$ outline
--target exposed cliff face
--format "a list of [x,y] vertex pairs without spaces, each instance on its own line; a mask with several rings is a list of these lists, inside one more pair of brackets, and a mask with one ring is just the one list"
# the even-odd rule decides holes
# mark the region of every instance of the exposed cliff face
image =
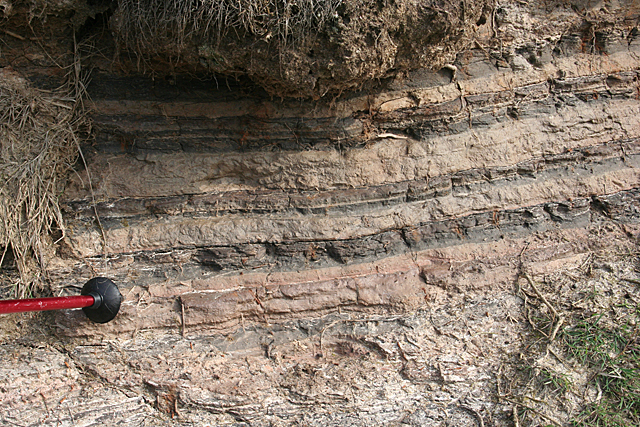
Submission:
[[[639,176],[638,56],[622,38],[623,49],[600,56],[576,53],[535,68],[499,70],[477,49],[458,62],[457,81],[434,83],[441,75],[421,73],[393,84],[396,89],[337,101],[327,106],[308,103],[281,104],[259,96],[239,98],[230,89],[212,93],[176,84],[170,101],[164,90],[142,85],[125,100],[107,93],[93,98],[95,124],[100,130],[88,160],[103,231],[96,228],[92,201],[82,184],[88,178],[73,179],[65,194],[70,231],[64,247],[82,264],[65,263],[65,273],[82,276],[89,259],[94,269],[116,276],[120,283],[162,289],[152,300],[167,308],[166,318],[127,315],[114,325],[117,329],[170,324],[177,315],[172,302],[179,297],[191,326],[218,325],[225,328],[243,319],[299,317],[339,308],[401,310],[420,304],[422,282],[417,273],[395,290],[378,268],[370,284],[358,285],[340,281],[354,269],[365,276],[381,258],[403,259],[409,272],[417,266],[408,254],[433,253],[437,248],[493,241],[561,228],[582,228],[603,214],[634,223]],[[281,293],[280,286],[296,284],[296,296]],[[358,297],[360,286],[371,287],[369,299]],[[605,201],[625,200],[612,209]],[[335,290],[344,285],[344,296]],[[260,295],[260,305],[251,294]],[[121,81],[103,83],[120,86]]]
[[[58,365],[73,359],[71,370],[87,369],[115,387],[109,399],[125,404],[141,419],[157,410],[176,416],[183,410],[191,422],[234,423],[349,422],[355,425],[392,422],[398,414],[388,404],[402,402],[408,425],[448,422],[420,398],[438,392],[443,400],[478,395],[482,405],[445,407],[460,425],[481,425],[479,417],[510,426],[511,420],[487,393],[502,381],[494,371],[521,348],[508,345],[527,331],[526,295],[512,291],[522,267],[538,278],[588,264],[579,292],[589,287],[591,272],[609,270],[594,261],[594,253],[636,252],[640,217],[640,34],[637,29],[640,6],[637,1],[548,3],[379,1],[291,2],[322,7],[313,17],[268,1],[250,3],[305,24],[290,34],[280,19],[253,18],[231,32],[207,13],[172,2],[0,2],[4,7],[2,65],[31,78],[32,84],[49,87],[64,73],[54,66],[82,53],[85,69],[92,68],[88,103],[94,136],[82,146],[85,162],[69,175],[60,201],[67,231],[46,260],[51,288],[65,294],[97,274],[114,278],[126,298],[120,315],[111,325],[88,325],[79,312],[59,313],[48,318],[62,337],[111,337],[121,356],[98,356],[99,364],[91,368],[88,346],[49,351]],[[202,381],[173,362],[184,356],[192,370],[207,379],[212,368],[224,381]],[[390,397],[382,399],[359,377],[378,378]],[[155,409],[120,392],[127,389],[155,399]],[[344,371],[324,383],[308,372],[330,369]],[[338,383],[355,383],[367,393],[351,397]],[[369,415],[358,421],[335,409],[346,407]],[[395,372],[397,378],[376,377],[376,365]],[[560,414],[566,421],[581,403],[572,402]],[[633,280],[633,267],[615,267]],[[491,344],[475,340],[489,329]],[[61,382],[72,389],[79,380],[69,377]],[[315,409],[308,416],[301,413],[311,402]],[[570,288],[548,286],[567,296]],[[239,22],[242,16],[230,9],[226,11]],[[145,21],[156,24],[135,32]]]

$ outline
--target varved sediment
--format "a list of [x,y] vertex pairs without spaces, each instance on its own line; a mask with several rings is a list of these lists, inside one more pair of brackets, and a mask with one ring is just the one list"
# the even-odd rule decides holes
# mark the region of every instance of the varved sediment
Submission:
[[[516,268],[512,260],[527,246],[541,264],[553,262],[577,263],[589,250],[588,229],[609,220],[635,231],[640,217],[640,114],[637,55],[622,50],[607,57],[584,55],[561,57],[539,68],[461,76],[459,81],[420,85],[420,80],[379,94],[346,98],[331,106],[304,102],[280,104],[258,96],[242,98],[226,92],[218,102],[198,92],[169,99],[116,99],[111,95],[93,100],[98,131],[94,146],[86,151],[95,191],[92,198],[78,177],[65,191],[65,211],[69,226],[53,277],[78,280],[104,270],[122,286],[126,299],[117,330],[164,327],[229,329],[243,321],[272,322],[345,310],[375,312],[408,310],[423,303],[425,286],[506,286]],[[476,278],[467,268],[472,263],[485,272]]]

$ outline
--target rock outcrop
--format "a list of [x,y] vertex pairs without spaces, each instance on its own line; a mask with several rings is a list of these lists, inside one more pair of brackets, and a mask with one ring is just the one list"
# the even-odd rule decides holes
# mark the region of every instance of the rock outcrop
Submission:
[[[71,175],[61,201],[66,215],[65,234],[49,263],[50,281],[74,286],[98,272],[115,278],[127,296],[122,314],[112,330],[168,327],[178,320],[193,328],[231,328],[243,320],[272,321],[319,315],[339,309],[401,311],[416,307],[422,302],[426,267],[415,260],[469,245],[477,247],[566,228],[583,229],[601,214],[630,224],[637,221],[640,150],[639,56],[638,7],[633,1],[615,6],[554,5],[543,8],[510,3],[421,5],[412,2],[340,3],[322,21],[312,22],[319,34],[288,45],[284,37],[260,54],[266,32],[280,28],[275,20],[232,34],[179,33],[163,6],[141,1],[133,15],[134,2],[48,5],[34,3],[5,7],[5,33],[9,39],[2,65],[20,69],[38,85],[51,84],[55,54],[35,58],[33,39],[62,57],[72,55],[68,38],[75,33],[77,54],[103,48],[119,54],[120,73],[107,67],[104,52],[79,61],[95,67],[88,90],[95,138],[82,149],[87,169]],[[243,73],[263,87],[214,75],[202,79],[176,74],[179,70],[204,73],[194,52],[218,36],[218,73]],[[294,50],[320,71],[315,82],[302,82],[288,66],[308,75],[307,67],[293,61],[279,68],[272,63]],[[145,49],[142,54],[155,79],[132,74],[133,64],[126,60],[126,49]],[[137,39],[130,35],[154,5],[159,27]],[[267,92],[316,97],[329,93],[325,99],[275,99]],[[152,58],[170,58],[173,53],[183,55],[172,70]],[[341,21],[346,26],[339,40],[327,36]],[[57,35],[44,31],[45,25],[67,23]],[[355,49],[362,42],[358,61],[344,52]],[[392,54],[377,52],[385,43],[396,48]],[[173,33],[176,43],[155,43]],[[376,43],[366,43],[376,27],[379,31]],[[343,92],[352,87],[367,87],[367,91]],[[228,38],[253,46],[240,48]],[[444,23],[424,27],[421,20]],[[153,306],[153,317],[142,313]],[[386,259],[392,267],[380,269]]]
[[[269,32],[281,24],[270,22],[221,35],[192,29],[170,43],[159,43],[181,30],[168,18],[172,9],[160,9],[166,26],[133,35],[145,15],[131,15],[131,7],[173,2],[59,2],[45,9],[40,2],[4,3],[2,66],[21,72],[40,88],[49,88],[64,73],[54,65],[62,57],[92,69],[86,104],[93,123],[92,138],[82,145],[82,157],[60,197],[65,226],[46,262],[49,282],[56,293],[72,293],[92,276],[105,275],[117,282],[125,298],[120,316],[108,325],[89,325],[78,311],[59,313],[50,318],[59,335],[91,339],[135,336],[141,331],[201,338],[220,333],[247,338],[233,350],[262,352],[276,364],[275,348],[300,337],[320,337],[320,347],[308,353],[322,358],[324,330],[332,327],[333,316],[385,316],[402,330],[406,317],[438,302],[439,308],[511,289],[523,264],[537,275],[584,264],[592,250],[626,246],[640,231],[640,7],[637,1],[594,2],[421,2],[417,1],[330,2],[336,10],[292,38]],[[172,371],[144,381],[158,396],[157,406],[175,416],[178,403],[204,407],[211,413],[241,413],[236,420],[255,419],[262,409],[219,397],[231,391],[188,387]],[[339,350],[350,354],[371,350],[405,360],[402,376],[414,385],[432,381],[459,382],[444,360],[438,373],[413,367],[401,344],[390,354],[379,341],[356,341]],[[148,368],[130,359],[122,377],[129,384]],[[89,351],[81,348],[69,352],[77,362]],[[171,341],[167,346],[187,351],[188,344]],[[267,336],[283,337],[282,342],[266,341]],[[479,370],[469,376],[485,382]],[[500,304],[515,303],[505,295]]]
[[[211,91],[174,85],[175,97],[165,100],[166,90],[142,85],[125,100],[105,93],[92,96],[97,141],[85,152],[93,182],[93,199],[86,189],[87,176],[76,176],[64,196],[69,229],[63,248],[70,258],[56,265],[59,281],[71,276],[83,280],[93,270],[111,274],[124,286],[131,298],[114,330],[171,325],[181,319],[181,303],[188,327],[231,327],[242,319],[269,320],[318,315],[339,309],[405,310],[421,304],[423,282],[415,258],[435,256],[445,248],[515,239],[563,228],[583,229],[600,215],[631,223],[637,222],[640,142],[637,53],[623,49],[604,56],[575,53],[539,67],[522,70],[494,70],[480,49],[471,51],[469,62],[458,62],[456,80],[431,84],[440,74],[421,74],[394,84],[395,90],[340,99],[326,106],[309,101],[285,104],[258,96],[238,98],[234,90]],[[138,300],[144,293],[148,305],[164,307],[165,316],[141,314]],[[387,272],[376,265],[388,258],[394,266]],[[108,88],[124,83],[108,81]],[[97,211],[102,229],[95,223]]]

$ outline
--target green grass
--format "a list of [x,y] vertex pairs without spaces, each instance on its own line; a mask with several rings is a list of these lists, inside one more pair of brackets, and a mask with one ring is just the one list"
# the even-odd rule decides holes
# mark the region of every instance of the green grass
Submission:
[[559,392],[563,393],[571,389],[572,383],[569,376],[565,374],[556,372],[552,370],[543,367],[540,371],[540,378],[544,386],[549,387],[554,392]]
[[605,313],[601,313],[564,330],[562,335],[567,346],[569,354],[582,364],[596,372],[591,380],[601,393],[600,399],[590,404],[572,424],[579,426],[601,426],[611,427],[640,425],[640,342],[638,324],[640,317],[640,307],[636,307],[628,315],[616,322],[605,324]]

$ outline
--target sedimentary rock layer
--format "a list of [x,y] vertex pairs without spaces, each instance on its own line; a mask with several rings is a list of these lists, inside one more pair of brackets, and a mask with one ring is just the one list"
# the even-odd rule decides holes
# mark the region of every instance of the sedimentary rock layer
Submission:
[[[139,82],[124,100],[104,88],[128,85],[127,80],[97,79],[93,100],[94,116],[98,130],[94,146],[84,149],[94,192],[88,191],[88,176],[79,174],[65,192],[65,208],[69,225],[59,257],[52,261],[56,277],[67,279],[104,271],[119,282],[126,297],[123,313],[113,327],[120,331],[159,327],[229,329],[244,321],[273,322],[343,310],[373,312],[404,311],[423,304],[426,286],[433,285],[433,270],[444,271],[450,287],[471,279],[469,254],[485,259],[478,264],[490,265],[498,282],[515,273],[513,261],[525,247],[546,263],[556,258],[576,263],[586,251],[584,230],[605,217],[630,225],[637,224],[640,200],[640,105],[638,101],[638,56],[631,48],[604,56],[580,54],[559,58],[544,66],[472,74],[471,69],[493,66],[472,55],[456,64],[468,73],[434,85],[436,73],[396,84],[397,90],[339,100],[330,105],[300,102],[283,104],[260,96],[241,97],[231,88],[221,89],[219,98],[196,84],[190,87],[177,85],[173,99],[167,100]],[[477,280],[474,286],[495,286],[486,280]],[[493,252],[501,261],[491,261]]]
[[[34,255],[46,264],[42,280],[55,295],[75,294],[89,277],[110,276],[125,297],[119,316],[107,325],[90,324],[80,310],[2,317],[0,422],[19,425],[311,425],[503,426],[578,423],[596,402],[607,403],[593,370],[562,353],[567,333],[597,312],[598,322],[632,324],[638,284],[637,256],[640,227],[640,1],[605,2],[567,1],[312,1],[0,0],[0,65],[6,75],[20,74],[41,90],[55,89],[69,72],[80,93],[88,83],[85,104],[93,120],[79,158],[59,199],[64,215],[46,248]],[[213,7],[250,4],[288,12],[216,37],[206,28],[195,28]],[[302,14],[299,5],[319,7],[320,16]],[[309,19],[291,33],[286,26],[302,17]],[[2,283],[11,259],[3,260]],[[287,30],[284,36],[263,29]]]

